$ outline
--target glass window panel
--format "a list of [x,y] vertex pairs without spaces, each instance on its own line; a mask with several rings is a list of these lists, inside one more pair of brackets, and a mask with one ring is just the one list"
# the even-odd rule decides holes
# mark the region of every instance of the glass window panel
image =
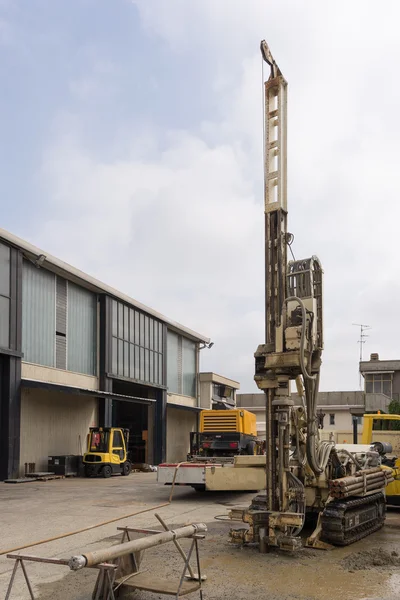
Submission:
[[9,308],[10,302],[9,298],[6,298],[0,295],[0,347],[9,349]]
[[129,311],[129,341],[132,343],[134,343],[134,311],[135,310],[131,309]]
[[145,381],[148,382],[150,381],[150,351],[146,349],[145,352]]
[[142,346],[144,346],[144,315],[141,313],[139,313],[140,320],[139,339],[139,344]]
[[157,321],[154,321],[153,323],[154,333],[154,337],[153,348],[155,351],[159,351],[159,325]]
[[118,341],[116,337],[112,337],[112,374],[117,375],[118,373]]
[[10,296],[10,248],[0,243],[0,295],[8,297]]
[[129,377],[132,379],[136,378],[135,377],[135,347],[133,344],[129,344]]
[[118,335],[118,303],[114,300],[112,300],[112,335],[117,337]]
[[158,373],[158,353],[154,352],[153,353],[153,368],[154,378],[153,382],[156,384],[159,384]]
[[154,383],[154,355],[152,351],[148,351],[149,353],[149,382]]
[[373,389],[374,393],[381,393],[382,391],[382,383],[380,379],[374,379],[373,385]]
[[118,337],[122,339],[123,339],[124,328],[123,327],[123,310],[124,308],[122,304],[120,302],[118,305]]
[[123,443],[122,436],[120,431],[114,431],[113,436],[113,441],[112,443],[113,447],[118,448],[123,448]]
[[195,397],[196,381],[196,344],[186,338],[182,338],[182,364],[183,394],[188,396]]
[[140,347],[140,368],[139,379],[142,381],[146,380],[145,379],[145,363],[144,348]]
[[164,327],[163,329],[163,325],[160,321],[159,326],[159,344],[158,348],[159,352],[163,352],[163,333]]
[[164,384],[163,377],[163,357],[160,353],[158,356],[158,361],[159,365],[158,370],[158,382],[161,386],[162,385]]
[[391,381],[384,381],[383,384],[383,394],[384,394],[389,397],[391,397]]
[[118,339],[118,369],[117,373],[123,376],[124,370],[123,372],[124,366],[123,353],[124,345],[123,347],[124,342],[123,341]]
[[135,346],[135,357],[134,361],[135,365],[134,378],[138,380],[140,379],[140,353],[139,346]]
[[373,375],[371,374],[367,374],[366,376],[366,380],[369,381],[373,381]]
[[129,377],[129,344],[128,342],[124,342],[124,377]]
[[135,312],[135,326],[134,324],[135,332],[134,330],[135,337],[134,341],[136,345],[139,345],[140,343],[140,315],[136,310]]
[[129,308],[126,306],[124,306],[124,332],[123,339],[125,340],[129,340]]
[[149,346],[150,350],[153,350],[154,348],[154,321],[151,317],[149,320]]
[[373,393],[373,382],[371,381],[366,381],[365,389],[366,393]]
[[178,360],[179,336],[171,331],[167,331],[167,386],[169,391],[173,393],[180,393],[179,386],[179,381]]
[[149,318],[150,317],[146,316],[144,318],[144,325],[145,329],[144,338],[144,345],[147,349],[149,346]]

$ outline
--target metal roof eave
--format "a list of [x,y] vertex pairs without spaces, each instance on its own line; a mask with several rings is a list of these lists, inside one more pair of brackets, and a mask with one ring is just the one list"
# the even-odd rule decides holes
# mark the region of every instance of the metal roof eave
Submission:
[[68,275],[70,279],[88,288],[97,293],[105,293],[118,299],[164,322],[180,332],[185,334],[195,340],[203,342],[208,344],[211,339],[196,332],[170,319],[123,293],[72,266],[5,230],[0,227],[0,240],[5,241],[22,250],[31,258],[35,259],[42,255],[45,256],[43,266],[49,266],[51,270]]
[[90,389],[71,386],[44,381],[22,378],[21,383],[22,387],[29,388],[44,389],[50,391],[55,391],[77,395],[88,396],[100,398],[106,398],[137,403],[146,404],[148,405],[156,403],[155,399],[124,395],[111,392]]

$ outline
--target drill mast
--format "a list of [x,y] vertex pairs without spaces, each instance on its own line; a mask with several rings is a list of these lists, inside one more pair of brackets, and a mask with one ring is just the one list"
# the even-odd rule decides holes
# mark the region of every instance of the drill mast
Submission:
[[[255,382],[266,394],[266,492],[264,507],[255,501],[255,507],[266,511],[266,543],[277,545],[294,544],[294,533],[300,531],[304,521],[305,505],[304,486],[290,466],[289,451],[293,435],[293,418],[297,419],[297,436],[300,429],[300,419],[307,434],[306,451],[302,457],[298,443],[299,464],[307,462],[316,477],[322,472],[317,456],[316,400],[318,390],[320,359],[322,348],[322,270],[318,259],[314,257],[299,261],[287,262],[287,247],[294,237],[287,230],[287,84],[265,41],[261,45],[262,56],[270,67],[270,75],[265,84],[264,192],[265,198],[265,344],[260,345],[255,354]],[[290,380],[295,380],[304,402],[304,408],[294,406],[290,390]],[[276,528],[281,529],[278,543]]]

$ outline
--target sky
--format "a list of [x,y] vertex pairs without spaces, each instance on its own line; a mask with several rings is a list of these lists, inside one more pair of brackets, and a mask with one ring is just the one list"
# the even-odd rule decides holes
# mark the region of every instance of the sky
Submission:
[[397,0],[386,0],[382,11],[371,0],[189,0],[0,0],[0,72],[4,87],[0,99],[0,195],[1,226],[188,327],[210,337],[215,346],[201,351],[201,367],[240,381],[242,392],[255,392],[253,351],[264,341],[264,290],[262,130],[262,76],[259,42],[265,38],[288,83],[288,193],[289,231],[295,235],[293,249],[297,259],[318,255],[324,268],[324,349],[321,382],[322,391],[358,389],[359,329],[351,324],[362,323],[372,326],[363,348],[364,358],[377,351],[383,359],[398,359],[399,316],[397,302],[400,290],[398,258],[400,163],[400,38],[398,34],[400,6]]

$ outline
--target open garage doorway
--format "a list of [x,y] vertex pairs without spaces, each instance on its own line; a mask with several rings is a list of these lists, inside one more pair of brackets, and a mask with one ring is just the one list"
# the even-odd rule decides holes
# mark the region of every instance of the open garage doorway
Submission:
[[[154,425],[153,414],[153,406],[139,401],[132,401],[118,400],[114,399],[112,405],[112,423],[114,427],[129,428],[129,444],[128,448],[130,460],[135,464],[152,462],[153,450],[152,446],[153,442],[153,429]],[[113,381],[113,390],[115,393],[137,397],[150,400],[155,398],[155,394],[153,389],[127,382]]]

